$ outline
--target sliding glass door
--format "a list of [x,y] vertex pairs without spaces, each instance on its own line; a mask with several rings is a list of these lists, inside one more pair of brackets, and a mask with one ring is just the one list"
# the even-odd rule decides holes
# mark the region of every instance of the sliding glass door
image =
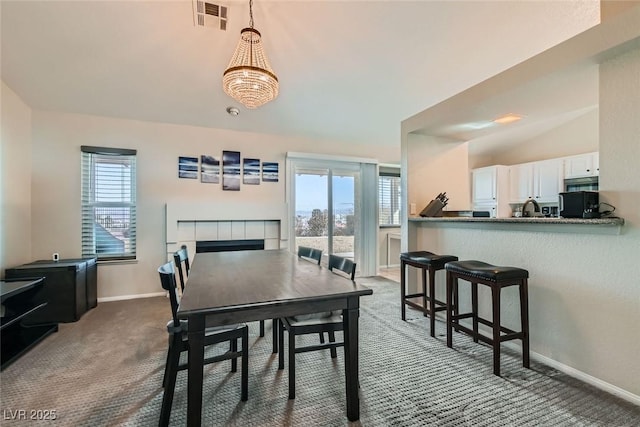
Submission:
[[306,246],[321,249],[325,255],[336,254],[356,260],[357,259],[355,247],[357,216],[359,215],[355,189],[359,174],[358,170],[342,170],[330,167],[316,168],[301,165],[296,167],[294,175],[295,199],[295,249],[299,246]]
[[[329,161],[322,159],[288,158],[287,164],[288,188],[288,199],[293,220],[292,228],[291,250],[296,253],[298,246],[307,246],[323,250],[323,265],[327,263],[328,254],[334,254],[349,258],[356,262],[358,272],[368,275],[375,275],[375,261],[376,245],[364,247],[363,242],[377,239],[377,216],[376,203],[377,182],[374,178],[367,182],[374,183],[370,191],[373,196],[363,197],[365,185],[362,172],[375,176],[377,165],[343,161]],[[366,214],[367,199],[373,199],[374,207]],[[369,230],[366,226],[367,222],[374,225]]]

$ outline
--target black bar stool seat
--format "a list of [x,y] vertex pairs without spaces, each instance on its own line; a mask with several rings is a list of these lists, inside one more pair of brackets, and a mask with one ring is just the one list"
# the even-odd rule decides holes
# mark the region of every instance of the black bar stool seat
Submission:
[[[401,316],[402,320],[406,320],[406,304],[422,311],[425,316],[430,316],[430,335],[435,338],[435,315],[437,311],[442,311],[446,309],[446,303],[436,299],[435,294],[435,271],[442,270],[447,262],[457,261],[458,257],[450,255],[439,255],[426,251],[414,251],[400,253],[401,267]],[[407,265],[421,269],[422,279],[422,292],[411,294],[406,293],[405,271]],[[410,298],[422,297],[422,304],[417,303]],[[429,274],[429,280],[427,281],[427,271]],[[427,290],[427,284],[428,282],[428,293]]]
[[[493,265],[480,261],[472,260],[448,262],[445,266],[447,273],[447,297],[446,306],[447,328],[447,346],[452,348],[452,330],[462,331],[472,336],[474,342],[483,341],[493,346],[493,373],[500,377],[500,343],[509,340],[518,339],[522,340],[523,366],[529,369],[529,340],[528,317],[528,282],[529,272],[523,268]],[[517,332],[502,326],[500,320],[500,297],[501,289],[510,286],[518,286],[520,298],[521,331]],[[492,322],[478,316],[478,300],[477,287],[479,283],[490,287],[492,296]],[[458,302],[458,279],[462,279],[471,283],[472,289],[472,309],[471,313],[460,314]],[[478,328],[479,322],[492,328],[492,338],[479,334]],[[460,324],[458,320],[471,317],[473,324],[472,329]]]

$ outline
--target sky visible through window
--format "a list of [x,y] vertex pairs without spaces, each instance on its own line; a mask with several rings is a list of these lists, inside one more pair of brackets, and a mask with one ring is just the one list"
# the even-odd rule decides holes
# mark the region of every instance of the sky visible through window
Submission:
[[[296,213],[301,215],[310,214],[313,209],[319,209],[323,210],[327,209],[327,182],[328,176],[300,174],[296,176]],[[338,211],[349,210],[354,210],[354,177],[333,176],[333,199],[334,205]]]

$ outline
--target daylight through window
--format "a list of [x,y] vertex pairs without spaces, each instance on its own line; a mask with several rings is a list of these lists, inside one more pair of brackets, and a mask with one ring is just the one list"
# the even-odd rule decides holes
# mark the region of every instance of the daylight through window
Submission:
[[136,255],[136,150],[82,146],[82,253],[84,257],[97,256],[99,260],[135,259]]
[[400,226],[400,178],[399,173],[384,172],[380,172],[378,190],[379,188],[379,225],[384,226]]

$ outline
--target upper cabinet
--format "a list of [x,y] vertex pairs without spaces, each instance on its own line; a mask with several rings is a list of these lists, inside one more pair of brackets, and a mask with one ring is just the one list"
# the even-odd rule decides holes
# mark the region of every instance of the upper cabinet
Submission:
[[497,217],[510,216],[510,209],[508,205],[508,167],[499,165],[473,169],[472,172],[472,201],[473,209],[482,210],[488,210],[492,217]]
[[526,163],[515,165],[509,167],[509,184],[510,194],[509,199],[510,203],[522,203],[533,196],[533,163]]
[[595,176],[599,175],[599,152],[593,152],[564,158],[564,178],[574,178]]
[[559,159],[552,159],[534,163],[534,199],[539,202],[546,203],[558,203],[558,194],[562,191],[563,183],[563,162]]
[[509,168],[509,203],[522,203],[530,198],[543,203],[558,203],[558,195],[562,188],[563,172],[563,164],[561,159],[552,159],[548,160],[514,165]]
[[488,167],[476,169],[472,171],[472,198],[473,204],[491,204],[496,203],[497,193],[497,165]]

